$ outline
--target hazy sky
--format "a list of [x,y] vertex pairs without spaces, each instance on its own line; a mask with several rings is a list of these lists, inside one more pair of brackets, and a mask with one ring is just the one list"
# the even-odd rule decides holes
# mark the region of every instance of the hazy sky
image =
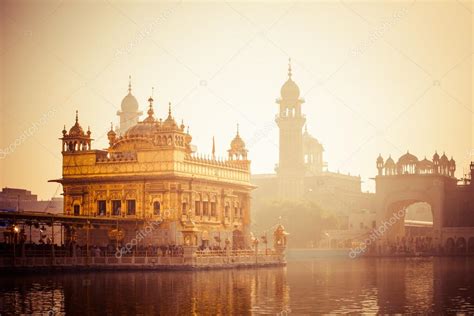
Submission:
[[128,75],[132,76],[134,94],[144,110],[152,87],[155,87],[155,113],[165,117],[168,102],[172,101],[174,117],[189,124],[194,143],[202,153],[210,153],[213,135],[216,139],[216,151],[224,155],[239,123],[241,134],[248,144],[253,173],[271,173],[278,159],[278,133],[274,120],[280,88],[287,78],[287,59],[293,59],[293,78],[301,89],[309,132],[323,143],[329,170],[362,175],[364,189],[373,190],[374,184],[369,178],[376,174],[375,159],[379,153],[397,158],[408,149],[421,158],[432,155],[435,150],[455,156],[460,178],[474,154],[472,90],[472,14],[474,7],[470,1],[393,2],[370,1],[282,2],[191,2],[74,1],[3,1],[0,5],[0,65],[1,81],[0,150],[0,186],[28,188],[45,199],[63,191],[46,180],[61,177],[61,132],[64,123],[69,130],[74,122],[74,111],[78,109],[81,126],[91,128],[94,148],[106,148],[106,134],[111,122],[118,123],[116,113],[127,91]]

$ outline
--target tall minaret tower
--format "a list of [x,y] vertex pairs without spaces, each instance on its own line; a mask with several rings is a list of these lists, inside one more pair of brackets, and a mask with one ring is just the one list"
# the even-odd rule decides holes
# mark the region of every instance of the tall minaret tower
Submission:
[[281,88],[281,98],[277,99],[276,103],[279,104],[279,113],[275,119],[280,131],[279,136],[279,164],[276,170],[279,181],[279,197],[283,199],[297,199],[303,196],[304,177],[305,169],[303,155],[303,138],[302,129],[306,120],[301,111],[301,105],[305,102],[300,96],[300,92],[299,88],[292,78],[291,60],[290,59],[288,71],[288,79]]
[[120,118],[120,126],[116,130],[117,134],[120,135],[124,134],[129,128],[137,124],[139,118],[143,113],[138,110],[139,106],[137,100],[132,94],[131,80],[131,76],[129,76],[128,94],[124,97],[121,103],[121,111],[118,111],[117,114]]

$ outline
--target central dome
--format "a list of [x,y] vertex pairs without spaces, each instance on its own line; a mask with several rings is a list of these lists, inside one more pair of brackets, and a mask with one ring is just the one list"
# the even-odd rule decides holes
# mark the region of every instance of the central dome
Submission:
[[143,137],[152,136],[155,130],[156,130],[155,125],[154,123],[142,122],[138,122],[137,124],[129,128],[125,133],[125,137]]
[[412,154],[410,154],[407,150],[407,153],[400,157],[398,161],[399,164],[414,164],[418,163],[418,158]]

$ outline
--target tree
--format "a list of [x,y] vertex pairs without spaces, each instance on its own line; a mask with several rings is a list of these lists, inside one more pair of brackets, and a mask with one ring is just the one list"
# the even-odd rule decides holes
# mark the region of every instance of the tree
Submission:
[[337,218],[321,209],[318,204],[307,200],[295,201],[278,201],[273,200],[266,201],[252,211],[252,231],[260,236],[266,232],[269,234],[272,233],[276,226],[280,223],[284,226],[286,231],[290,233],[288,246],[293,248],[310,247],[316,246],[320,240],[323,229],[334,229],[338,228],[338,223]]

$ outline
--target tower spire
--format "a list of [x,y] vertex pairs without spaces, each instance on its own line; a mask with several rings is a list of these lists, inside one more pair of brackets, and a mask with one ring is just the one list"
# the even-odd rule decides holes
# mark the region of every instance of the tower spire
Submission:
[[169,106],[168,113],[169,117],[171,117],[171,102],[169,102]]
[[215,159],[215,139],[213,135],[212,142],[212,158]]
[[[147,112],[148,116],[148,118],[146,119],[153,120],[154,111],[153,108],[153,102],[154,100],[152,96],[151,95],[148,100],[149,104],[149,108]],[[154,88],[152,86],[152,95],[153,95]]]
[[292,76],[292,71],[291,62],[291,58],[289,58],[288,69],[288,77],[291,78]]

